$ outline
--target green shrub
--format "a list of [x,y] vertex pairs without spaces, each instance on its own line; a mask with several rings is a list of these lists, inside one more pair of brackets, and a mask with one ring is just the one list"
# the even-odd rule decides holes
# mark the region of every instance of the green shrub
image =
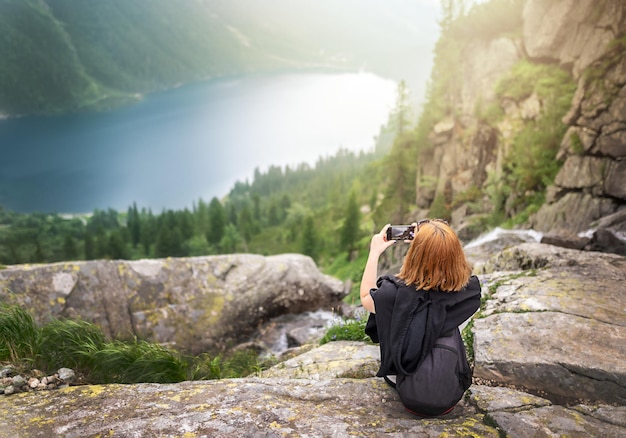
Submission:
[[271,358],[260,362],[257,351],[251,349],[233,352],[227,359],[219,355],[213,357],[205,353],[190,360],[192,364],[192,370],[190,376],[190,380],[211,380],[215,379],[244,377],[258,372],[265,368],[271,362]]
[[483,121],[492,126],[495,126],[498,122],[502,120],[505,114],[503,108],[497,103],[492,103],[485,105],[482,100],[478,100],[474,110],[474,114],[476,118]]
[[584,147],[581,140],[579,135],[574,132],[570,134],[570,141],[572,152],[577,155],[583,155],[584,151]]
[[366,319],[346,319],[348,320],[343,320],[337,324],[331,326],[320,341],[320,345],[333,341],[338,341],[342,340],[355,341],[370,342],[370,338],[364,332],[367,321]]
[[429,213],[429,217],[434,218],[439,218],[447,220],[450,220],[451,213],[450,208],[446,202],[445,197],[442,193],[437,194],[430,207]]

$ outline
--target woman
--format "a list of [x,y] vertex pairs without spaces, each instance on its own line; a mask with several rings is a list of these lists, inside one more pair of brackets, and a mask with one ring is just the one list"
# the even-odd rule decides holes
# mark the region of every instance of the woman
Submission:
[[362,276],[360,295],[362,306],[371,313],[365,331],[374,341],[380,343],[381,363],[377,376],[398,375],[411,375],[430,352],[438,339],[444,336],[458,336],[458,326],[474,314],[480,305],[481,288],[477,277],[471,275],[471,267],[467,261],[460,241],[446,221],[439,219],[426,219],[412,224],[414,228],[413,239],[403,241],[410,244],[399,274],[392,276],[377,277],[379,256],[389,247],[399,242],[386,237],[389,224],[371,239],[369,256]]

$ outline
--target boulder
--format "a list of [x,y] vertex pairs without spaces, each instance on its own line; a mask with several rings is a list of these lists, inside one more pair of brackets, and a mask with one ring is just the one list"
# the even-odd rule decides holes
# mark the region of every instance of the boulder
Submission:
[[480,316],[474,320],[475,377],[496,381],[538,392],[555,401],[599,400],[608,403],[626,404],[626,316],[623,310],[626,306],[626,258],[613,254],[591,253],[534,243],[525,243],[504,250],[484,265],[484,292],[489,297]]
[[80,318],[99,325],[108,337],[125,338],[136,336],[193,353],[226,348],[246,339],[261,323],[279,315],[324,309],[329,310],[338,305],[345,294],[342,282],[320,273],[311,258],[295,254],[288,254],[266,257],[248,254],[131,261],[102,261],[73,262],[27,266],[12,266],[0,271],[0,301],[19,304],[31,311],[39,323],[58,317]]
[[[572,228],[568,229],[560,229],[552,230],[542,236],[541,242],[566,248],[613,253],[621,255],[626,255],[626,209],[622,208],[616,212],[608,215],[590,224],[591,228],[581,231],[581,226],[576,227],[579,232],[575,232]],[[544,214],[551,210],[545,209]]]
[[610,196],[626,201],[626,161],[611,161],[607,163],[606,170],[606,177],[604,183],[604,191]]

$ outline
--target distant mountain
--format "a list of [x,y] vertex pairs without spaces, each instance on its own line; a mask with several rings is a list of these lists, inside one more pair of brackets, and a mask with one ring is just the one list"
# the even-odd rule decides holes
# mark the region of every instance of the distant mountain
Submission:
[[[374,0],[304,0],[297,2],[286,0],[112,0],[93,2],[70,0],[3,0],[0,5],[0,114],[58,113],[96,107],[109,107],[135,98],[140,94],[210,77],[289,69],[314,68],[366,69],[390,78],[424,84],[430,70],[430,47],[420,32],[428,28],[426,21],[420,26],[420,11],[413,6],[399,0],[382,3]],[[428,37],[433,43],[437,35],[431,33]]]

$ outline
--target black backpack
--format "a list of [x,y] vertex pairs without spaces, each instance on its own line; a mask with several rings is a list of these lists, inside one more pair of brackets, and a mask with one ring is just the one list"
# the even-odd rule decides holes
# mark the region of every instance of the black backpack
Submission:
[[419,364],[415,372],[407,375],[403,374],[397,374],[395,383],[384,375],[385,379],[391,386],[395,387],[406,410],[416,415],[423,416],[437,416],[449,413],[462,398],[466,390],[470,387],[472,379],[472,371],[467,360],[465,348],[458,328],[454,328],[450,333],[437,339],[432,350]]

